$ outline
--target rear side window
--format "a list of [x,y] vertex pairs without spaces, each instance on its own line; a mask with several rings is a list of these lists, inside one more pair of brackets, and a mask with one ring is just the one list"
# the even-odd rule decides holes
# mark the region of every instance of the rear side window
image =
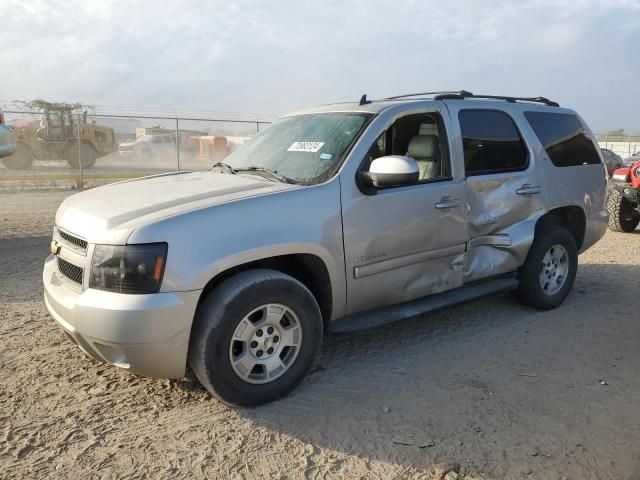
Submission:
[[567,167],[602,163],[592,140],[587,136],[585,127],[575,115],[560,113],[536,112],[525,112],[525,116],[546,151],[552,162],[557,167]]
[[510,116],[503,112],[495,110],[460,110],[459,116],[464,153],[465,171],[468,176],[498,173],[522,170],[527,167],[528,160],[527,151],[519,132]]

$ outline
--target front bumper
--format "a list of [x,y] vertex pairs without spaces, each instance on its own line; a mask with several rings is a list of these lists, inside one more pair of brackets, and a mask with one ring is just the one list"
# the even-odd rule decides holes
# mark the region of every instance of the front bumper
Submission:
[[120,294],[92,289],[73,288],[58,271],[54,256],[49,256],[45,262],[43,274],[45,303],[51,315],[73,341],[86,353],[99,361],[127,369],[139,375],[162,378],[179,378],[184,376],[187,358],[190,330],[201,291],[178,292],[143,295]]

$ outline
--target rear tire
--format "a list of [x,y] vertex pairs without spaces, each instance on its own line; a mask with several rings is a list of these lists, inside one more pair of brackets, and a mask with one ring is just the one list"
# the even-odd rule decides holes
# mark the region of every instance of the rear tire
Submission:
[[517,298],[524,304],[543,310],[547,310],[555,308],[561,304],[569,294],[574,282],[578,264],[577,249],[574,237],[567,229],[557,225],[551,224],[543,227],[543,232],[537,233],[525,262],[518,273],[519,285],[515,292]]
[[2,162],[8,169],[29,169],[31,166],[34,158],[32,149],[29,145],[20,141],[16,141],[16,149],[15,153],[7,157],[2,158]]
[[83,169],[87,169],[93,167],[98,157],[96,150],[89,144],[83,142],[80,146],[80,151],[79,153],[77,144],[71,144],[67,149],[67,161],[70,166],[75,169],[79,169],[79,155],[81,156]]
[[633,206],[624,196],[620,191],[615,188],[611,188],[608,193],[607,202],[607,210],[609,214],[609,219],[608,223],[609,229],[615,232],[622,232],[629,233],[634,231],[640,222],[640,214],[634,210]]
[[278,271],[261,269],[242,272],[227,279],[207,295],[197,310],[191,335],[189,362],[195,374],[204,387],[219,400],[234,406],[255,406],[275,400],[289,393],[301,382],[313,363],[319,351],[323,333],[321,313],[317,303],[310,291],[299,281]]

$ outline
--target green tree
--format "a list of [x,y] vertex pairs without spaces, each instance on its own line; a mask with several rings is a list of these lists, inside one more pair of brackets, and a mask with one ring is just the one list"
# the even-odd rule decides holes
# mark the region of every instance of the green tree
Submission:
[[621,136],[625,135],[624,128],[616,128],[618,129],[611,130],[607,132],[607,135],[614,136]]

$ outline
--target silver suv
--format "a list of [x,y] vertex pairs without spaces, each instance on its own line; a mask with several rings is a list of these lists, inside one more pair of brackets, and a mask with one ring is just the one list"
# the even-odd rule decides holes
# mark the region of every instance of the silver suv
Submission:
[[605,170],[597,143],[583,120],[574,112],[544,98],[488,97],[463,91],[422,94],[325,106],[287,115],[216,164],[210,172],[178,172],[104,186],[67,197],[56,214],[51,253],[44,266],[45,302],[52,316],[80,348],[98,360],[150,377],[181,378],[189,364],[200,381],[214,396],[232,405],[255,405],[277,399],[293,389],[311,368],[326,330],[345,331],[379,325],[503,290],[512,290],[523,303],[543,310],[560,306],[572,287],[577,268],[577,256],[600,240],[607,227]]

